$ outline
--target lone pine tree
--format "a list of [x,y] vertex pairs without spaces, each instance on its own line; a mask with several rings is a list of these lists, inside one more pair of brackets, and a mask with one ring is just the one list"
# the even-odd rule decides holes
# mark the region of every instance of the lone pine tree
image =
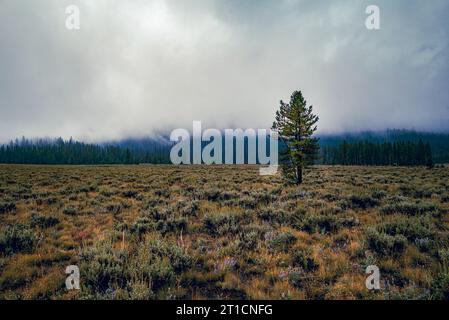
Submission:
[[320,120],[318,116],[313,114],[313,107],[308,105],[300,91],[294,91],[288,104],[280,100],[280,110],[277,111],[275,121],[272,128],[278,132],[280,143],[281,141],[279,163],[286,179],[291,182],[297,184],[301,184],[303,172],[307,165],[312,163],[319,151],[318,138],[311,137],[317,128],[316,123]]

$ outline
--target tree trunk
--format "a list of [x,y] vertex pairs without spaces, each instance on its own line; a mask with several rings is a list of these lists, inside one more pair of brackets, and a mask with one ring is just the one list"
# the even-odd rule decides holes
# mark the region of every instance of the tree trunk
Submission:
[[299,166],[297,166],[296,171],[296,184],[298,185],[302,183],[302,168]]

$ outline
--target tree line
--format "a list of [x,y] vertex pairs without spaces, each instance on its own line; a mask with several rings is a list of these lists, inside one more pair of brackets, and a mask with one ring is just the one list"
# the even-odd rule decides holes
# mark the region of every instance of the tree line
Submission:
[[157,164],[170,162],[169,155],[169,146],[156,143],[156,142],[144,148],[133,146],[125,146],[109,144],[104,145],[100,144],[90,144],[72,140],[63,140],[62,138],[54,139],[48,139],[30,140],[23,138],[20,140],[16,139],[8,144],[0,146],[0,163],[31,164],[74,164],[78,165],[101,164],[129,164],[150,163]]
[[449,132],[421,132],[412,130],[400,129],[387,129],[389,130],[377,131],[370,131],[349,133],[327,134],[319,135],[319,144],[322,149],[327,146],[337,147],[345,140],[350,144],[363,141],[381,144],[385,142],[395,143],[396,142],[406,142],[408,141],[416,144],[421,140],[425,143],[429,143],[431,147],[432,156],[434,163],[449,163]]
[[433,167],[432,149],[429,143],[424,143],[420,138],[418,142],[406,141],[387,142],[377,143],[379,142],[365,141],[349,142],[345,140],[337,146],[322,146],[320,150],[320,161],[322,164],[335,165],[387,165],[410,166],[424,166]]
[[[336,164],[349,165],[428,165],[449,162],[447,155],[449,135],[445,134],[427,134],[396,130],[390,131],[388,135],[377,135],[365,133],[352,136],[337,135],[327,136],[320,136],[318,160],[313,163],[332,165]],[[99,144],[91,144],[72,140],[54,139],[45,139],[31,140],[22,138],[0,146],[0,163],[35,164],[136,164],[141,163],[170,164],[170,152],[172,144],[163,136],[156,139],[131,139]],[[281,162],[285,155],[283,155],[285,142],[281,142],[279,148]],[[308,141],[314,140],[303,140],[303,144]],[[423,135],[422,139],[417,137]]]

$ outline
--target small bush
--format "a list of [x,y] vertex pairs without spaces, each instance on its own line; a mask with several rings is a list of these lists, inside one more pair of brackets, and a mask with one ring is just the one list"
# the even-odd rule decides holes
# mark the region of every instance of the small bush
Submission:
[[16,209],[16,205],[14,202],[10,201],[0,201],[0,214],[11,212],[15,211]]
[[227,201],[232,199],[236,199],[240,198],[241,195],[234,191],[221,191],[220,189],[214,188],[213,189],[205,190],[203,196],[206,200],[219,202],[220,201]]
[[287,252],[296,241],[297,240],[295,236],[289,232],[282,232],[276,233],[270,232],[265,235],[265,239],[267,243],[269,249],[273,251],[282,251]]
[[155,221],[154,225],[155,229],[159,231],[163,234],[184,230],[185,232],[188,223],[187,218],[180,216],[176,216],[174,211],[170,207],[165,209],[151,209],[149,214],[153,219]]
[[54,217],[48,217],[36,214],[33,214],[31,217],[30,222],[31,226],[35,227],[36,226],[43,228],[48,228],[54,226],[60,222],[59,219],[58,219]]
[[404,214],[412,216],[428,214],[430,213],[435,214],[439,212],[438,208],[433,204],[429,203],[421,203],[399,202],[401,203],[389,204],[384,206],[380,209],[385,214],[392,214],[397,213]]
[[203,219],[203,226],[206,232],[212,235],[217,235],[236,234],[240,231],[243,224],[250,222],[250,218],[248,214],[242,213],[235,213],[225,212],[227,213],[206,214]]
[[380,200],[386,197],[387,196],[387,192],[383,190],[374,190],[371,195],[374,198]]
[[366,233],[366,237],[369,249],[373,251],[382,256],[390,256],[388,255],[396,256],[401,254],[405,251],[407,243],[407,239],[401,235],[392,236],[385,233],[382,233],[377,230],[373,228],[369,228]]
[[280,221],[284,224],[289,225],[294,228],[300,230],[302,230],[307,213],[305,209],[301,208],[300,208],[288,214],[286,214],[281,218],[284,220]]
[[0,233],[0,253],[7,255],[9,255],[20,252],[29,253],[33,251],[37,239],[33,232],[27,227],[23,225],[7,225]]
[[267,208],[264,208],[257,212],[257,214],[258,218],[264,221],[274,224],[276,223],[281,224],[285,222],[286,221],[287,213],[285,210],[277,208],[271,207]]
[[435,232],[429,222],[422,219],[418,220],[410,220],[410,218],[406,218],[404,219],[400,219],[393,221],[383,223],[377,226],[377,229],[386,233],[387,234],[392,236],[401,235],[405,237],[410,241],[414,241],[417,239],[422,239],[426,238],[433,239],[435,235]]
[[172,243],[168,243],[161,240],[149,240],[145,245],[147,246],[152,257],[156,256],[157,257],[162,258],[167,257],[170,261],[172,267],[175,272],[179,273],[188,269],[193,265],[194,260],[188,255],[184,253],[183,249],[176,244]]
[[198,201],[193,201],[189,203],[178,208],[180,211],[181,215],[188,216],[196,216],[198,212],[199,208],[199,204]]
[[424,189],[417,186],[407,185],[400,185],[399,190],[403,195],[415,198],[430,198],[432,194],[432,190]]
[[128,198],[137,198],[139,194],[137,191],[133,190],[127,190],[122,192],[122,196]]
[[334,215],[328,214],[319,214],[315,215],[310,215],[306,216],[303,222],[301,229],[310,233],[320,232],[321,233],[333,233],[337,232],[340,228],[345,227],[351,227],[356,225],[359,223],[356,219],[349,217],[339,217]]
[[80,266],[81,278],[83,279],[82,284],[84,286],[94,293],[104,294],[114,286],[124,287],[127,281],[126,274],[126,264],[128,256],[127,252],[122,250],[114,249],[111,243],[104,242],[92,247],[84,248],[80,254]]
[[260,237],[259,233],[256,231],[250,231],[248,232],[241,232],[239,235],[239,248],[243,250],[254,250],[257,246],[258,241]]
[[243,196],[237,200],[237,205],[245,209],[252,209],[256,208],[259,204],[258,200],[251,196]]
[[434,247],[434,241],[428,238],[418,238],[416,239],[415,240],[415,244],[420,251],[425,252],[430,252]]
[[148,212],[144,212],[136,221],[133,225],[131,229],[132,232],[137,234],[140,236],[145,233],[151,230],[157,230],[162,234],[166,234],[171,232],[175,232],[188,229],[187,228],[188,223],[187,218],[183,217],[175,216],[174,212],[169,209],[164,209],[160,210],[153,208]]
[[365,209],[377,206],[379,204],[379,200],[376,198],[370,196],[352,195],[348,198],[351,203],[353,207],[362,208],[360,209]]
[[172,285],[174,282],[176,274],[187,270],[192,267],[195,261],[192,257],[185,253],[181,247],[173,243],[168,243],[158,239],[150,239],[145,242],[140,249],[138,255],[138,260],[135,261],[129,272],[134,278],[145,280],[150,282],[152,291],[156,293],[160,289]]
[[110,202],[106,204],[105,208],[106,212],[107,212],[111,213],[115,215],[119,213],[124,209],[130,206],[123,202]]
[[442,264],[448,266],[449,266],[449,248],[447,249],[442,249],[438,250],[438,257]]
[[188,222],[186,218],[184,217],[176,217],[172,215],[163,220],[160,220],[155,223],[155,229],[159,231],[160,231],[161,234],[166,234],[171,232],[175,232],[183,230],[185,231],[187,228]]
[[287,272],[287,278],[289,282],[290,283],[295,287],[299,289],[303,289],[304,285],[305,279],[304,275],[300,272],[296,270],[291,270]]
[[99,188],[99,194],[105,197],[110,197],[116,194],[117,194],[117,190],[112,188],[110,188],[106,186],[103,186]]
[[318,269],[319,265],[313,258],[311,254],[311,250],[297,250],[292,253],[292,262],[294,267],[298,267],[302,269],[307,272],[312,272]]
[[330,193],[326,193],[321,196],[322,199],[327,201],[330,202],[335,202],[339,200],[340,199],[338,195]]
[[154,293],[151,288],[151,285],[143,281],[135,281],[137,282],[132,282],[129,286],[129,298],[132,300],[148,300],[155,299],[155,297]]
[[77,213],[78,213],[76,208],[72,207],[67,207],[63,209],[63,214],[73,216],[77,215]]
[[141,216],[137,218],[137,219],[131,227],[131,232],[138,235],[138,236],[142,236],[144,234],[149,231],[154,230],[154,226],[155,224],[152,218],[151,218],[147,216]]
[[441,273],[436,276],[432,284],[431,289],[431,295],[432,299],[437,300],[449,300],[449,273],[445,272],[447,273]]

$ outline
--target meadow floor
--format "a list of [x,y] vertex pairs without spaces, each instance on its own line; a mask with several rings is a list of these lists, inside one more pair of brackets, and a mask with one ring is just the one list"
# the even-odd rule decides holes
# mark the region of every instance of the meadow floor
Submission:
[[[357,167],[314,167],[307,171],[304,184],[298,187],[285,185],[281,176],[259,176],[256,166],[37,166],[0,165],[0,299],[348,299],[449,299],[449,168]],[[365,269],[369,264],[380,267],[381,289],[369,291],[365,285]],[[77,265],[80,270],[81,290],[67,290],[65,268],[69,265]]]

